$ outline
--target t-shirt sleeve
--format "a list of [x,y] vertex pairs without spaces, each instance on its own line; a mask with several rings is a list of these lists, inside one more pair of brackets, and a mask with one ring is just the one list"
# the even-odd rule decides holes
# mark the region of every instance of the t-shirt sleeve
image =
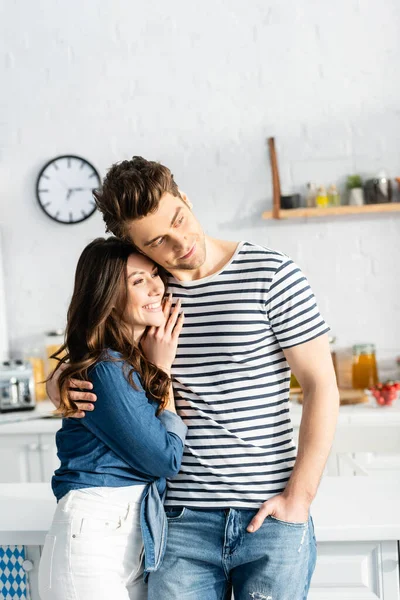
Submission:
[[150,403],[141,385],[138,377],[134,373],[134,381],[138,389],[134,389],[127,381],[123,362],[102,361],[92,369],[90,376],[97,399],[94,410],[86,413],[82,423],[107,446],[133,468],[145,474],[157,477],[173,477],[179,471],[187,429],[180,417],[170,411],[165,411],[157,418],[155,405]]
[[285,259],[275,272],[267,296],[266,307],[269,323],[281,347],[285,349],[307,342],[328,332],[329,327],[321,316],[316,299],[307,279],[299,267],[290,259]]

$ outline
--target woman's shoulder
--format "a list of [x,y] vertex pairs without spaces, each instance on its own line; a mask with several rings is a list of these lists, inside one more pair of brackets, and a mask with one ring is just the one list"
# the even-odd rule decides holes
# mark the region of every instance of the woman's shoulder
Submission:
[[99,378],[110,376],[126,379],[128,375],[132,374],[133,380],[140,388],[142,387],[139,375],[138,374],[130,363],[124,359],[121,353],[112,349],[108,348],[103,351],[103,352],[99,359],[91,368],[89,372],[89,375]]

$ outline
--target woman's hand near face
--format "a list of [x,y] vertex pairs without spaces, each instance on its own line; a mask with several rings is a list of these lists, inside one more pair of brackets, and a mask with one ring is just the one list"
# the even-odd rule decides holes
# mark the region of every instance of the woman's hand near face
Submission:
[[145,355],[148,360],[170,375],[171,366],[175,358],[179,336],[182,329],[184,317],[183,313],[179,314],[181,303],[180,298],[172,310],[172,295],[171,293],[164,303],[163,311],[165,318],[165,325],[158,327],[151,326],[142,338],[140,344]]

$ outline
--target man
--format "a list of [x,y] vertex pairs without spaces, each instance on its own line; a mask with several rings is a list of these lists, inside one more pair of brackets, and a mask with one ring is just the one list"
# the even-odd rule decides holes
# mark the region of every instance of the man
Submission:
[[[338,393],[327,337],[328,328],[319,313],[313,293],[300,269],[284,254],[246,242],[239,243],[213,239],[205,235],[185,194],[179,190],[169,169],[157,163],[135,157],[112,167],[95,197],[109,232],[130,242],[169,272],[169,291],[182,300],[185,320],[172,373],[177,411],[189,428],[180,474],[169,483],[165,505],[169,526],[167,549],[162,567],[149,577],[149,600],[220,600],[226,597],[232,585],[236,600],[253,599],[298,600],[306,598],[316,559],[315,539],[309,509],[317,490],[333,438],[338,409]],[[291,368],[303,389],[304,400],[297,459],[293,443],[288,400]],[[71,392],[71,399],[89,403],[81,405],[82,410],[90,409],[95,398],[90,392]],[[55,382],[51,382],[49,394],[56,401]]]

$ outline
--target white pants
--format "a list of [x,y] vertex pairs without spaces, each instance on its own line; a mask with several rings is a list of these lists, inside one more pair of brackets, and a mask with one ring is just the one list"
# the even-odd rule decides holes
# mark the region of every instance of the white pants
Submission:
[[143,580],[143,545],[139,519],[140,503],[145,486],[130,486],[119,488],[88,488],[69,492],[58,504],[51,528],[46,537],[39,568],[39,593],[42,600],[147,600],[147,586]]

